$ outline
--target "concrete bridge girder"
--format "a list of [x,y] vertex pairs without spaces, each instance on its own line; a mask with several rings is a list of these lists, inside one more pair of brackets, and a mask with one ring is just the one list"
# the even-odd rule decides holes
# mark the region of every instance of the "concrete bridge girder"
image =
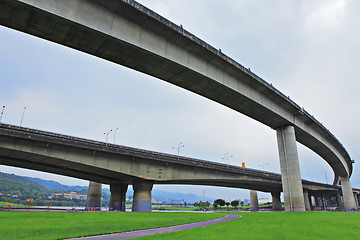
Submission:
[[[250,187],[264,191],[270,191],[276,188],[281,184],[280,179],[273,180],[231,172],[226,172],[218,170],[157,161],[149,159],[139,159],[134,157],[93,150],[77,148],[73,146],[66,146],[43,142],[34,142],[34,138],[9,141],[9,137],[4,138],[0,135],[0,155],[3,156],[0,162],[8,164],[12,161],[11,164],[21,166],[27,165],[28,167],[51,172],[63,172],[64,174],[85,179],[109,184],[114,181],[120,181],[126,183],[131,184],[133,180],[140,179],[151,181],[158,184],[187,184],[212,185],[232,187]],[[106,177],[102,177],[96,178],[96,172]],[[74,173],[69,175],[71,168]]]
[[[78,0],[70,1],[43,1],[24,0],[20,1],[3,1],[1,15],[0,24],[94,55],[154,76],[199,94],[220,103],[259,121],[275,129],[288,125],[294,125],[297,136],[297,140],[317,153],[327,161],[339,176],[350,176],[352,171],[351,161],[346,151],[335,138],[308,114],[278,91],[250,71],[181,28],[163,19],[154,13],[138,4],[125,1],[100,1],[96,0],[82,1]],[[138,59],[145,59],[147,64],[142,64]],[[196,85],[192,80],[196,78]]]

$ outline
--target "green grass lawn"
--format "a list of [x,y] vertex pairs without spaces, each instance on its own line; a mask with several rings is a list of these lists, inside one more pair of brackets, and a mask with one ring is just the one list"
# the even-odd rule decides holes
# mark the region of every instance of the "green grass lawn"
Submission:
[[239,213],[244,217],[230,221],[213,225],[203,228],[199,228],[171,233],[167,233],[159,235],[147,236],[138,239],[197,239],[215,240],[224,239],[239,239],[244,240],[253,239],[296,240],[321,239],[327,240],[332,239],[340,240],[360,239],[360,229],[359,225],[360,219],[360,213],[323,212],[298,212],[294,213],[284,212],[253,212]]
[[25,240],[44,239],[53,239],[77,237],[83,236],[127,231],[151,228],[176,225],[212,219],[225,216],[225,213],[212,213],[208,214],[194,213],[125,213],[117,212],[89,213],[85,212],[81,213],[49,212],[12,212],[2,211],[0,214],[0,239],[14,240],[27,239]]
[[[358,225],[360,221],[360,213],[324,212],[299,212],[295,213],[283,212],[241,212],[242,218],[201,228],[157,235],[143,237],[138,239],[204,239],[208,240],[217,239],[239,239],[243,240],[252,239],[300,240],[315,239],[360,239],[360,229]],[[0,239],[57,239],[126,231],[182,224],[222,217],[224,213],[160,213],[92,213],[36,212],[5,212],[0,212]]]

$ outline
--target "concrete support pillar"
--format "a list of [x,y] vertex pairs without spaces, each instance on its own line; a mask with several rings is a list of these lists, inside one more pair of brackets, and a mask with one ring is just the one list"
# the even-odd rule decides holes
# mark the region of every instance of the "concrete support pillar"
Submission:
[[88,191],[86,205],[85,210],[93,210],[100,211],[101,209],[102,188],[102,184],[100,183],[93,182],[89,182],[89,186]]
[[282,182],[282,186],[284,194],[285,210],[288,211],[305,211],[305,206],[300,171],[295,135],[295,131],[293,126],[288,126],[283,128],[277,129],[277,138],[279,153],[281,172]]
[[311,194],[310,199],[310,204],[311,208],[316,206],[316,199],[313,194],[312,196]]
[[110,211],[121,211],[125,212],[126,210],[126,194],[128,186],[127,184],[115,183],[111,184],[110,185],[110,192],[111,192],[109,208]]
[[356,208],[356,205],[350,182],[348,177],[341,177],[341,185],[343,198],[344,204],[344,208],[347,210],[354,208]]
[[357,206],[359,206],[358,195],[357,193],[354,193],[354,197],[356,205]]
[[331,205],[331,200],[328,194],[329,193],[323,193],[323,197],[324,207],[325,210],[329,210],[329,208]]
[[253,190],[250,190],[250,210],[253,211],[258,211],[259,209],[258,200],[257,191]]
[[314,197],[315,203],[315,207],[320,207],[319,197],[318,194],[315,194]]
[[153,185],[153,183],[152,182],[144,181],[134,181],[133,184],[134,194],[133,198],[132,211],[135,212],[147,212],[151,211],[152,207],[151,202],[151,193]]
[[341,193],[342,192],[338,191],[337,190],[336,195],[337,206],[342,206],[343,204],[341,198]]
[[304,198],[305,210],[307,211],[311,211],[311,207],[310,202],[309,195],[308,191],[304,190],[303,193]]
[[333,205],[331,195],[331,193],[327,193],[325,196],[326,203],[327,205],[325,206],[329,207],[332,207]]
[[272,198],[272,210],[274,211],[278,211],[282,210],[282,207],[280,197],[280,192],[271,192]]

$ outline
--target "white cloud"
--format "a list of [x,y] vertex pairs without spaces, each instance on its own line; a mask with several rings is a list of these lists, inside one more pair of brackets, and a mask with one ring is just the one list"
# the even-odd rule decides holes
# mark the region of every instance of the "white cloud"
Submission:
[[336,30],[337,27],[339,27],[343,18],[346,13],[346,6],[347,8],[346,0],[325,0],[321,1],[310,1],[306,2],[304,9],[306,13],[306,23],[307,27],[311,28],[314,32],[317,31]]

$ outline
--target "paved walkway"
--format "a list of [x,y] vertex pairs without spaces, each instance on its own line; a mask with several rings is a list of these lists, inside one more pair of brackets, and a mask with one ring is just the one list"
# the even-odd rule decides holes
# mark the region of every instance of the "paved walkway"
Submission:
[[202,227],[207,226],[218,223],[227,221],[241,217],[240,215],[232,214],[227,215],[227,216],[217,219],[210,220],[206,221],[187,224],[168,227],[141,230],[128,232],[117,233],[113,234],[101,235],[85,237],[69,239],[70,240],[110,240],[127,239],[144,236],[149,235],[183,230],[196,228],[197,227]]

